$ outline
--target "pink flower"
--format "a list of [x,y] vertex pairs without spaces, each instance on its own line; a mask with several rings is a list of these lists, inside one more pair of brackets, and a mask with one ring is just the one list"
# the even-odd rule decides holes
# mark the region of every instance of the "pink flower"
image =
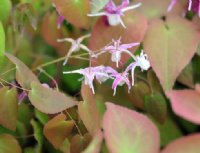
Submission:
[[128,6],[130,2],[128,1],[130,0],[123,0],[122,4],[120,6],[116,6],[114,2],[111,0],[110,0],[105,7],[105,11],[103,12],[96,13],[92,14],[88,14],[88,16],[92,17],[97,16],[107,16],[109,24],[112,26],[117,26],[115,25],[121,24],[125,29],[126,27],[123,22],[121,18],[122,15],[124,15],[124,12],[137,8],[142,5],[140,4],[142,3],[135,4],[137,5]]
[[94,90],[93,82],[95,78],[96,76],[96,78],[100,83],[106,81],[109,77],[107,73],[105,71],[105,67],[103,66],[99,66],[95,67],[89,67],[84,69],[74,70],[75,71],[62,72],[65,74],[78,73],[83,75],[85,77],[81,78],[81,80],[84,79],[84,81],[85,85],[89,85],[89,86],[92,90],[93,94],[95,93]]
[[116,67],[120,66],[119,65],[119,63],[121,59],[121,54],[124,52],[128,54],[133,58],[135,58],[130,51],[126,50],[130,48],[131,48],[140,44],[141,43],[133,43],[125,44],[121,44],[121,38],[117,39],[119,40],[112,40],[113,42],[113,44],[107,46],[103,49],[104,50],[92,56],[97,57],[102,54],[106,52],[110,52],[111,54],[111,60],[114,62],[116,62]]
[[143,49],[139,56],[136,56],[136,57],[135,61],[130,64],[126,69],[126,73],[127,72],[131,70],[132,82],[132,87],[134,84],[134,71],[136,67],[140,67],[142,71],[144,70],[148,70],[150,67],[150,63],[147,58],[147,56],[148,55],[144,54]]
[[108,75],[109,73],[109,76],[113,79],[114,79],[112,86],[113,91],[114,89],[113,97],[116,93],[117,86],[121,86],[125,84],[127,84],[128,88],[128,92],[129,90],[130,92],[131,86],[128,76],[130,74],[126,71],[125,71],[121,73],[119,73],[114,69],[110,67],[106,67],[105,70]]
[[72,44],[69,50],[67,56],[66,54],[66,58],[63,64],[64,65],[66,65],[68,61],[68,59],[71,55],[73,52],[77,52],[81,49],[82,49],[90,53],[90,54],[92,53],[90,49],[86,46],[83,44],[82,45],[82,41],[86,38],[90,37],[90,34],[89,34],[82,36],[75,40],[71,38],[58,39],[57,41],[59,42],[63,42],[66,41],[71,43]]

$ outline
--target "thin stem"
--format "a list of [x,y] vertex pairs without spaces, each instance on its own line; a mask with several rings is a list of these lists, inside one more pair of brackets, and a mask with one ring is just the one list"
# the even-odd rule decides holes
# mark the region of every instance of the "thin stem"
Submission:
[[20,139],[33,137],[35,135],[33,134],[29,134],[31,135],[19,136],[15,136],[15,138]]
[[43,69],[42,68],[38,68],[39,71],[43,73],[49,78],[53,81],[56,87],[56,90],[59,91],[58,85],[56,80],[49,74]]
[[16,67],[14,67],[1,74],[0,75],[1,76],[2,76],[14,70],[16,70]]
[[4,82],[12,86],[17,88],[28,92],[32,90],[29,90],[15,85],[1,78],[0,77],[0,81]]
[[75,127],[76,127],[79,134],[83,137],[83,133],[82,135],[81,131],[75,121],[72,117],[68,112],[66,109],[65,111],[69,117],[74,123]]

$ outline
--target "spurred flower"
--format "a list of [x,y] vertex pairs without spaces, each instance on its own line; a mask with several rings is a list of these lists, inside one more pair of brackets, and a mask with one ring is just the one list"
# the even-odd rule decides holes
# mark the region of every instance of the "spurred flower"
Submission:
[[128,6],[130,2],[128,1],[130,0],[123,0],[122,4],[120,6],[116,6],[114,2],[111,0],[110,0],[105,7],[104,11],[102,12],[92,14],[88,14],[88,16],[92,17],[97,16],[107,16],[109,24],[109,25],[114,26],[119,25],[117,24],[121,24],[125,29],[126,27],[121,18],[124,14],[124,12],[137,8],[142,5],[140,4],[142,3],[135,4],[137,5]]
[[117,86],[121,86],[125,84],[127,84],[128,88],[128,90],[129,92],[131,88],[131,84],[130,81],[128,77],[129,73],[126,71],[125,71],[121,73],[119,73],[114,69],[110,67],[106,67],[105,69],[106,73],[110,76],[110,78],[114,79],[112,86],[112,88],[114,91],[113,95],[117,94],[116,93]]
[[82,36],[75,40],[71,38],[58,39],[57,41],[59,42],[63,42],[66,41],[71,43],[72,44],[66,56],[66,58],[63,64],[64,65],[66,65],[70,56],[73,52],[77,52],[81,49],[85,50],[85,51],[89,52],[90,55],[92,53],[90,49],[86,46],[83,44],[82,45],[82,41],[86,38],[90,37],[90,34],[88,34],[83,36]]
[[146,54],[144,54],[143,49],[138,57],[137,55],[135,61],[130,64],[126,69],[126,73],[127,72],[131,70],[132,82],[132,87],[134,84],[134,71],[136,67],[140,67],[142,71],[144,70],[148,70],[150,67],[150,62],[149,62]]
[[113,43],[107,46],[100,52],[96,54],[95,54],[91,56],[97,57],[102,54],[106,52],[110,52],[111,54],[111,60],[114,62],[116,62],[116,67],[120,66],[119,65],[119,63],[121,59],[121,54],[124,52],[128,54],[133,58],[135,58],[133,54],[132,56],[132,53],[127,49],[129,49],[135,46],[137,46],[141,43],[133,43],[125,44],[121,44],[121,38],[117,39],[119,40],[112,40]]
[[75,71],[62,72],[65,74],[78,73],[83,75],[84,77],[79,80],[83,80],[84,78],[84,82],[86,86],[87,84],[92,90],[93,94],[95,93],[94,90],[93,82],[95,78],[96,76],[96,78],[100,83],[106,81],[109,77],[109,76],[105,71],[105,67],[103,66],[99,66],[95,67],[89,67],[84,69],[74,70]]

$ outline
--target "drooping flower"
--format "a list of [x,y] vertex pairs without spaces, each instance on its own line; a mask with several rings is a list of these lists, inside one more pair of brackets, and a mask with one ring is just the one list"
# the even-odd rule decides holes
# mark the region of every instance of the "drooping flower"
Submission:
[[58,39],[57,41],[59,42],[63,42],[66,41],[71,43],[72,44],[66,56],[66,58],[63,64],[64,65],[66,65],[70,56],[73,52],[77,52],[81,49],[85,50],[85,51],[89,52],[90,55],[92,53],[90,49],[86,46],[83,44],[82,43],[83,40],[91,36],[89,35],[91,34],[87,34],[87,35],[82,36],[75,40],[71,38]]
[[146,53],[145,55],[143,49],[138,57],[137,55],[135,61],[130,64],[126,69],[126,73],[127,72],[131,70],[132,82],[132,87],[134,84],[134,71],[136,67],[140,67],[141,69],[141,71],[146,70],[148,70],[150,67],[150,61],[149,63]]
[[79,80],[83,80],[84,78],[84,82],[86,86],[87,84],[92,90],[93,94],[95,93],[94,90],[93,82],[95,78],[95,76],[97,80],[101,83],[105,81],[109,78],[109,76],[105,71],[105,67],[103,66],[99,66],[95,67],[90,67],[83,69],[76,70],[72,71],[62,72],[65,74],[78,73],[83,75],[84,77]]
[[[200,15],[200,0],[188,0],[188,11],[191,11],[192,9],[193,12],[198,13],[199,17]],[[171,0],[171,2],[168,8],[168,12],[171,11],[177,2],[177,0]]]
[[128,54],[132,57],[135,58],[130,51],[127,50],[135,46],[137,46],[141,43],[133,43],[125,44],[121,44],[121,38],[117,39],[119,40],[112,40],[113,44],[111,44],[107,46],[100,52],[96,54],[95,54],[91,56],[97,57],[102,54],[106,52],[110,52],[111,54],[111,60],[114,62],[116,62],[116,67],[120,66],[119,65],[119,63],[121,59],[121,54],[124,52]]
[[131,84],[130,81],[128,77],[129,73],[127,71],[121,72],[123,73],[118,73],[116,70],[111,67],[106,67],[105,69],[106,73],[110,76],[110,78],[114,79],[112,86],[112,88],[114,91],[113,96],[117,95],[116,94],[116,92],[117,86],[121,86],[125,84],[127,84],[128,88],[128,90],[129,92],[131,88]]
[[141,4],[141,3],[136,4],[131,6],[128,6],[130,2],[128,1],[130,0],[123,0],[122,4],[120,6],[116,6],[116,4],[111,0],[106,4],[104,11],[102,12],[92,14],[88,14],[88,16],[92,17],[97,16],[107,16],[109,24],[109,25],[114,26],[119,25],[117,24],[121,24],[125,29],[126,27],[121,18],[124,14],[124,12],[137,8],[142,5]]

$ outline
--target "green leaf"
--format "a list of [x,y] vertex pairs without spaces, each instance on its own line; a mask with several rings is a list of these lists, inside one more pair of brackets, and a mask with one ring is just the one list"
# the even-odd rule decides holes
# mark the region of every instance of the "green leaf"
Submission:
[[40,121],[40,124],[41,122],[44,126],[49,120],[49,116],[46,114],[41,112],[36,109],[34,110],[36,118]]
[[29,99],[31,102],[33,106],[34,106],[40,111],[44,113],[51,114],[55,114],[60,112],[64,110],[74,106],[77,105],[77,101],[76,101],[71,97],[67,96],[64,94],[60,92],[47,87],[45,87],[39,83],[35,82],[34,81],[31,85],[31,89],[32,89],[28,94]]
[[66,121],[66,116],[63,114],[59,114],[49,121],[44,127],[43,131],[45,136],[52,145],[57,149],[61,147],[67,137],[71,132],[72,129],[74,125],[74,122],[72,121]]
[[5,54],[10,61],[14,64],[16,65],[16,78],[19,84],[23,87],[27,89],[31,89],[31,84],[34,80],[34,82],[39,82],[38,78],[37,78],[31,70],[22,62],[17,58],[14,56],[8,53],[5,53]]
[[38,151],[36,152],[41,153],[42,153],[42,149],[44,138],[43,134],[42,125],[38,122],[34,120],[31,120],[31,123],[33,127],[34,133],[34,138],[37,140],[38,144]]
[[67,21],[76,26],[80,28],[84,28],[88,29],[89,27],[89,17],[86,15],[90,13],[90,1],[88,0],[52,0],[56,7],[56,8],[60,15],[64,16]]
[[198,46],[200,36],[200,32],[196,29],[199,29],[195,25],[183,18],[178,16],[171,16],[166,18],[165,22],[159,19],[153,21],[150,25],[145,37],[144,42],[144,48],[149,58],[150,63],[158,78],[164,90],[170,90],[173,86],[176,79],[183,69],[190,61],[194,55]]
[[144,99],[145,99],[145,108],[148,113],[156,120],[161,123],[164,123],[166,119],[167,115],[167,104],[166,100],[162,94],[158,93],[151,93],[153,94],[146,95]]
[[5,47],[5,34],[4,30],[3,25],[0,20],[0,64],[2,64],[2,60],[4,60],[2,58],[4,57]]
[[155,125],[145,116],[144,115],[137,112],[111,103],[107,103],[106,106],[107,106],[107,110],[104,116],[103,121],[104,136],[106,141],[107,146],[110,152],[115,153],[158,153],[160,145],[159,144],[159,133]]
[[9,87],[4,87],[0,89],[0,124],[7,128],[11,130],[15,130],[16,128],[17,119],[18,105],[17,93],[16,88],[11,88],[13,89],[9,90]]
[[11,1],[9,0],[1,0],[0,3],[0,10],[1,14],[0,17],[0,21],[5,22],[6,22],[11,12],[12,6]]
[[0,137],[0,153],[22,153],[22,151],[20,147],[18,142],[17,141],[13,136],[6,134],[1,134]]

